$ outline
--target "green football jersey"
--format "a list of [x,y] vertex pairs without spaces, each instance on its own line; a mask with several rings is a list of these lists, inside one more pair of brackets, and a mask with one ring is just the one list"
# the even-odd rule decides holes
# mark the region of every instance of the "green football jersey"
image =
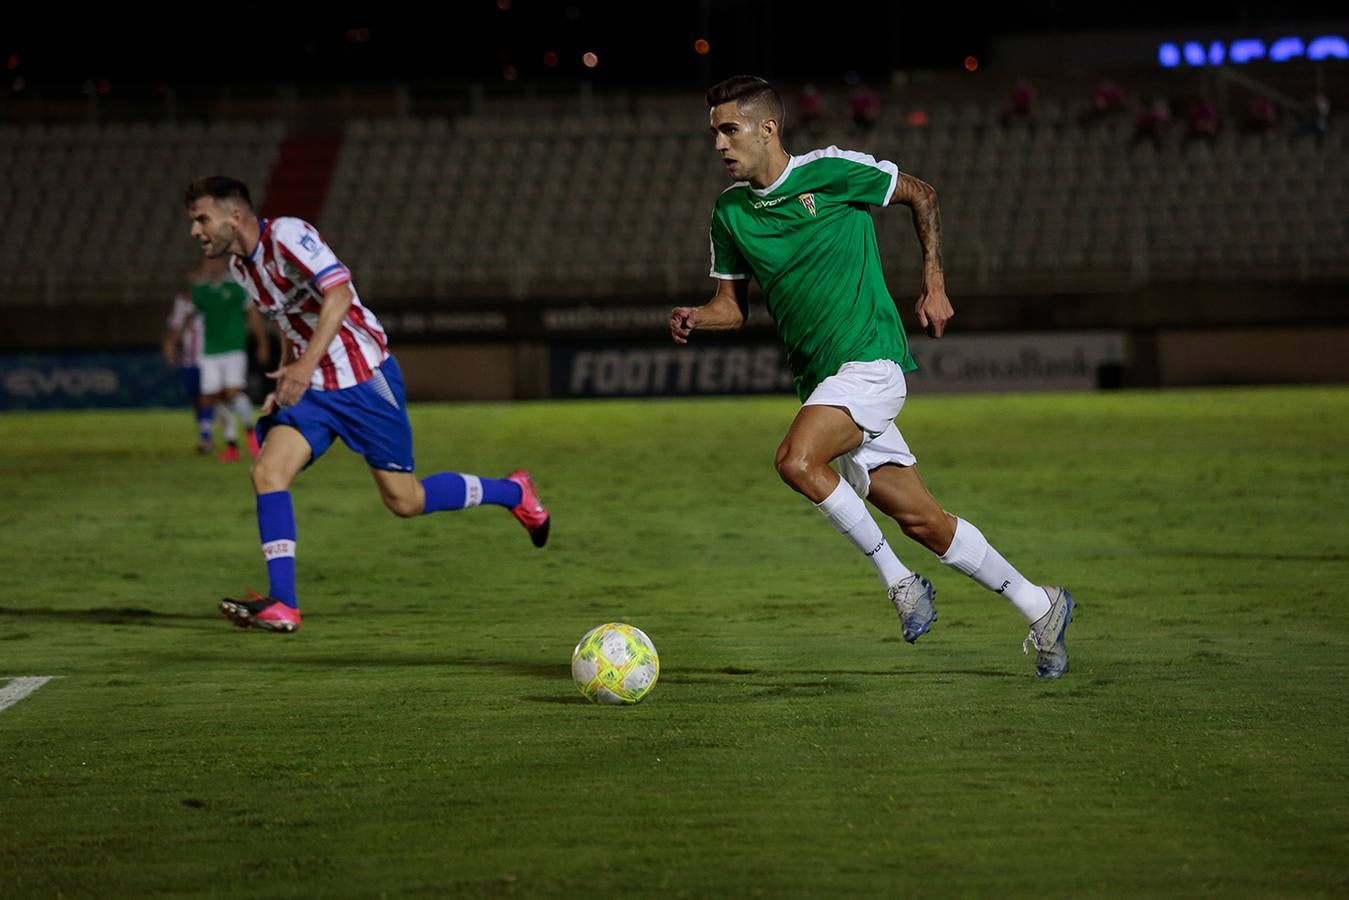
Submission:
[[243,287],[233,280],[227,278],[220,282],[202,281],[193,285],[191,292],[192,303],[203,319],[204,342],[203,353],[216,354],[245,350],[247,342],[245,312],[249,299]]
[[891,359],[907,372],[916,368],[893,300],[885,283],[870,206],[886,206],[899,176],[894,163],[832,146],[792,158],[777,182],[761,190],[741,181],[721,193],[711,219],[712,278],[726,279],[756,278],[786,350],[797,393],[804,402],[818,384],[846,363]]

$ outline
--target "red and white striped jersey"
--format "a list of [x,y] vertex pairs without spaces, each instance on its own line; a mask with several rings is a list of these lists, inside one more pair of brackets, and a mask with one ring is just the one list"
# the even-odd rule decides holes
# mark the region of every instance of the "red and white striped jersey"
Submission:
[[317,326],[324,291],[349,283],[353,297],[350,310],[314,372],[311,389],[332,390],[350,387],[365,382],[388,356],[386,335],[376,316],[362,305],[349,272],[312,225],[295,217],[280,217],[262,221],[259,242],[248,257],[231,256],[230,273],[246,290],[260,311],[274,322],[285,338],[295,345],[297,354],[304,352]]
[[200,367],[203,344],[203,319],[197,315],[189,293],[184,290],[175,295],[173,305],[165,326],[167,331],[171,333],[183,328],[178,347],[177,364],[181,367]]

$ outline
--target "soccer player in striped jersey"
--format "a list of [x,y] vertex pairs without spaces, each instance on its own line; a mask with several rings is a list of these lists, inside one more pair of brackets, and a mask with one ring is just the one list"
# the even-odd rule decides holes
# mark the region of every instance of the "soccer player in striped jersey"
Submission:
[[167,363],[176,370],[180,382],[191,401],[198,434],[197,453],[208,454],[213,450],[214,405],[201,395],[201,360],[203,341],[203,326],[187,291],[180,291],[175,295],[169,316],[166,321],[162,343],[162,352]]
[[296,526],[289,486],[298,472],[323,454],[336,437],[366,458],[384,504],[397,516],[408,517],[487,504],[506,507],[527,530],[535,547],[545,545],[551,520],[527,472],[519,470],[500,480],[446,471],[420,480],[414,474],[412,438],[401,373],[377,317],[361,303],[350,273],[311,224],[297,218],[258,219],[245,184],[225,176],[211,176],[191,182],[184,195],[193,234],[206,258],[228,257],[231,275],[245,288],[256,307],[276,324],[283,338],[281,365],[267,376],[276,380],[275,390],[266,399],[258,428],[263,446],[252,468],[261,543],[270,582],[269,596],[221,600],[221,612],[240,626],[292,633],[301,625],[295,570]]
[[718,284],[713,298],[703,306],[674,308],[669,323],[674,342],[685,344],[694,332],[738,329],[745,322],[749,278],[758,281],[786,351],[802,407],[777,450],[775,464],[782,481],[812,501],[829,522],[871,560],[898,613],[904,638],[913,643],[936,621],[933,585],[901,563],[865,506],[863,497],[899,524],[904,534],[938,555],[939,560],[1007,599],[1031,626],[1025,646],[1035,645],[1037,675],[1056,679],[1069,669],[1064,635],[1075,603],[1066,588],[1038,586],[1024,578],[970,522],[947,513],[924,487],[914,457],[894,422],[908,394],[904,374],[917,368],[884,278],[870,207],[909,206],[923,253],[923,281],[916,309],[920,324],[938,339],[954,312],[946,293],[941,258],[941,225],[935,190],[888,162],[833,147],[793,157],[782,146],[783,104],[777,92],[763,79],[738,75],[711,88],[707,95],[714,145],[734,183],[717,198],[710,223],[711,275]]

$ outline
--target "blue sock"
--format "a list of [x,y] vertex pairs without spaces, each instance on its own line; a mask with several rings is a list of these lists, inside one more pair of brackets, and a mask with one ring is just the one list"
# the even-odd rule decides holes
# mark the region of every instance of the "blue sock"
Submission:
[[270,585],[268,595],[292,608],[297,608],[295,564],[296,527],[290,491],[278,491],[257,495],[257,514],[263,553],[267,563]]
[[422,481],[425,492],[424,514],[445,510],[456,510],[477,506],[484,503],[512,508],[521,503],[522,493],[520,486],[506,479],[492,479],[457,473],[447,472],[430,476]]
[[196,410],[196,417],[200,441],[203,443],[211,443],[213,436],[213,424],[214,410],[212,405],[207,405]]

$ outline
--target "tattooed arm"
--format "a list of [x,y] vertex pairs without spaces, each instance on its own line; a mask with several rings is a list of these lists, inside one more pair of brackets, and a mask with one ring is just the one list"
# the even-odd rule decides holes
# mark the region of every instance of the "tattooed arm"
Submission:
[[941,337],[950,318],[954,316],[954,310],[946,294],[941,254],[942,236],[941,221],[936,192],[930,185],[914,177],[900,173],[890,200],[891,204],[902,204],[911,208],[915,229],[923,252],[923,285],[916,307],[919,322],[932,337]]

